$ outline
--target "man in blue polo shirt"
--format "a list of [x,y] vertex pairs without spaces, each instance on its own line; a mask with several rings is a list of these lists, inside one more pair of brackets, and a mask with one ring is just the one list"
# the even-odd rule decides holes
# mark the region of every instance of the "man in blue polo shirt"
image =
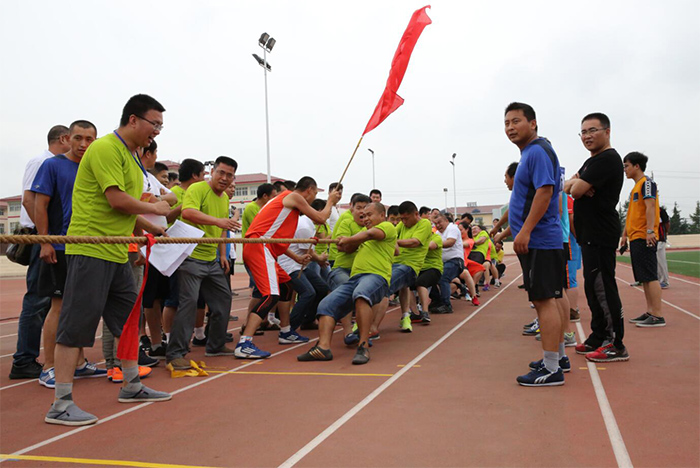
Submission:
[[560,339],[564,331],[562,324],[564,320],[558,310],[555,300],[562,297],[564,272],[562,237],[558,202],[561,189],[560,170],[558,158],[547,140],[538,137],[536,116],[533,108],[526,104],[514,102],[505,109],[505,131],[508,137],[521,151],[521,159],[515,174],[514,183],[509,206],[509,219],[514,241],[514,249],[522,266],[525,288],[538,313],[544,354],[543,359],[530,363],[531,373],[517,377],[517,383],[526,386],[555,386],[564,384],[563,371],[571,369]]

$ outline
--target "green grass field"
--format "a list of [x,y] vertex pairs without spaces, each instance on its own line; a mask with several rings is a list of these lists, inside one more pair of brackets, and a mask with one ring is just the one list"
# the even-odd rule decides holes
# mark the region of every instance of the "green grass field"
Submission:
[[[700,278],[700,251],[682,251],[681,252],[667,251],[667,259],[669,272],[693,277]],[[626,263],[631,263],[629,253],[627,253],[623,256],[617,256],[618,261]]]

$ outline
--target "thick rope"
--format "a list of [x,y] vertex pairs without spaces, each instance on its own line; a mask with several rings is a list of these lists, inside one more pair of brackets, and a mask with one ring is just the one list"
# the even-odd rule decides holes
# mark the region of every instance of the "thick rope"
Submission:
[[[146,244],[147,240],[146,236],[140,237],[131,237],[83,236],[30,235],[29,235],[0,235],[0,243],[17,244],[43,244],[47,243],[56,244]],[[288,244],[309,243],[313,244],[322,243],[328,244],[337,243],[337,239],[285,239],[263,238],[188,238],[166,237],[155,237],[156,244],[218,244],[222,243],[229,244],[264,244],[279,243]]]

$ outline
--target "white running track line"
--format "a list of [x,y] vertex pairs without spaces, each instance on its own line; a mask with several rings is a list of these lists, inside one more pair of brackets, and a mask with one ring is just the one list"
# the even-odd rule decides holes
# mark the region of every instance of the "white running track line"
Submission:
[[[691,281],[678,277],[669,274],[669,278],[672,279],[697,286],[700,286],[700,283]],[[631,270],[631,266],[618,262],[618,266],[619,265]]]
[[[596,396],[617,463],[619,468],[632,468],[633,466],[628,452],[609,402],[597,369],[596,363],[586,360],[589,372]],[[580,322],[576,322],[576,326],[582,343],[586,336]]]
[[361,401],[328,427],[322,432],[297,452],[281,464],[278,468],[291,468],[322,443],[376,398],[412,368],[470,320],[480,312],[516,281],[522,274],[515,278],[509,283],[501,288],[499,292],[449,331],[415,358],[407,364]]
[[[140,409],[150,406],[153,402],[138,404],[126,410],[122,411],[101,419],[92,425],[80,427],[12,453],[11,455],[21,455],[45,446],[73,435],[100,425]],[[233,369],[225,373],[218,374],[172,392],[170,393],[173,395],[179,394],[236,372],[256,364],[260,360],[253,360],[249,362]],[[314,342],[319,338],[315,338],[306,343],[301,343],[284,349],[271,355],[271,358]],[[399,309],[399,307],[395,307],[387,310],[386,314]],[[11,459],[10,457],[0,460],[0,464]],[[332,333],[343,332],[342,327]]]
[[[692,313],[663,299],[662,300],[663,303],[672,307],[696,319],[700,320],[700,316],[696,315]],[[631,286],[631,283],[628,282],[618,277],[616,277],[617,280],[623,283]],[[643,293],[643,289],[636,286],[632,288]]]
[[684,260],[668,259],[667,257],[667,262],[675,262],[680,263],[691,264],[700,266],[697,262],[683,261]]

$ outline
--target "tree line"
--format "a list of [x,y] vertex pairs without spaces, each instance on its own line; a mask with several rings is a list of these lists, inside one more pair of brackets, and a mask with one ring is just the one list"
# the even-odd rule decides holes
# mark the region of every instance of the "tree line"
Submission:
[[[670,214],[670,224],[669,235],[691,234],[700,234],[700,201],[697,201],[694,212],[690,214],[688,218],[681,217],[681,212],[676,202],[674,202],[673,210]],[[624,227],[627,212],[629,205],[629,200],[626,200],[624,204],[620,206],[619,213],[622,226]],[[666,206],[662,206],[667,212]]]

